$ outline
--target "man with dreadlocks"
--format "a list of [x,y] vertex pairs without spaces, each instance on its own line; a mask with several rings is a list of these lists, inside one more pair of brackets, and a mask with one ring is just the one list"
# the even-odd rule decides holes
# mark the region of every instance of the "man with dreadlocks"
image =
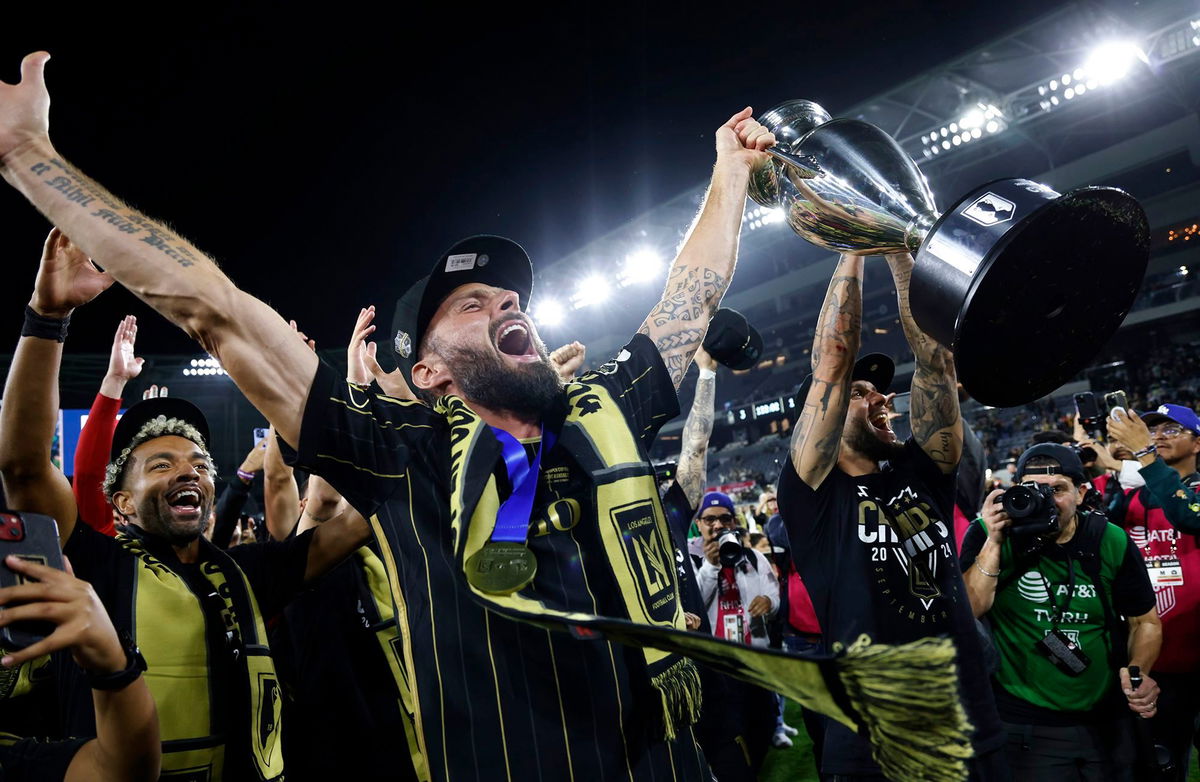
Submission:
[[[195,405],[178,398],[147,399],[131,407],[118,423],[102,489],[127,524],[115,540],[79,522],[76,501],[66,477],[51,464],[49,447],[58,408],[57,377],[69,315],[111,284],[57,228],[49,236],[7,383],[0,420],[0,472],[9,503],[15,509],[45,513],[58,520],[61,539],[78,577],[92,583],[127,645],[131,677],[142,669],[158,707],[163,745],[163,774],[186,770],[210,780],[270,780],[284,777],[280,739],[280,690],[267,643],[264,619],[275,615],[306,582],[327,571],[363,544],[371,533],[361,518],[353,514],[331,519],[317,529],[284,542],[247,545],[222,552],[202,537],[214,503],[216,468],[210,455],[208,423]],[[91,694],[83,671],[63,654],[52,660],[65,737],[96,736]]]

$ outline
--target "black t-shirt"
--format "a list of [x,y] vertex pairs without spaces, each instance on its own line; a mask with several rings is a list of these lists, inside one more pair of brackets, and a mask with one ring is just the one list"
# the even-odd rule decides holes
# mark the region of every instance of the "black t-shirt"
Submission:
[[[443,416],[422,404],[373,395],[347,383],[322,362],[309,392],[297,454],[288,457],[329,481],[386,539],[384,559],[393,558],[399,591],[396,597],[410,688],[416,693],[415,725],[434,780],[565,779],[569,778],[647,780],[708,778],[689,730],[673,743],[661,741],[661,698],[648,682],[642,652],[598,639],[585,640],[495,615],[482,608],[464,588],[451,545],[449,428]],[[540,564],[532,586],[554,603],[601,614],[624,610],[607,564],[590,560],[587,552],[601,550],[591,480],[563,444],[566,434],[543,456],[527,542]],[[567,385],[559,404],[587,412],[589,386],[602,385],[620,405],[625,421],[646,453],[661,425],[679,413],[675,389],[657,350],[649,339],[638,334],[613,361]],[[506,497],[507,476],[496,466],[502,499]]]
[[61,741],[41,741],[30,738],[15,739],[4,735],[0,740],[0,782],[40,782],[63,779],[73,758],[88,739],[76,739]]
[[[798,477],[789,459],[784,464],[778,490],[779,511],[788,530],[793,561],[810,594],[828,647],[853,645],[863,634],[876,643],[898,644],[933,636],[949,636],[956,644],[962,702],[975,731],[973,743],[977,755],[989,752],[1004,742],[987,675],[982,666],[979,637],[954,550],[953,532],[954,474],[944,474],[912,439],[905,442],[903,455],[884,465],[880,472],[852,477],[836,466],[816,491]],[[830,723],[826,736],[822,772],[832,774],[881,773],[871,758],[869,743],[839,724]]]
[[[64,548],[77,577],[90,583],[108,611],[117,631],[129,633],[137,643],[138,635],[153,632],[153,625],[131,616],[135,601],[136,581],[128,576],[133,570],[135,556],[114,539],[98,532],[78,521]],[[285,605],[303,586],[311,532],[288,541],[248,544],[225,551],[247,577],[265,620],[280,613]],[[82,672],[67,655],[55,655],[56,678],[64,732],[64,736],[94,737],[96,729],[90,688]],[[183,564],[172,556],[163,556],[163,562],[178,574],[199,574],[199,564]],[[218,679],[226,677],[228,668],[216,658],[209,674]],[[158,699],[157,710],[195,708],[191,703],[165,703]],[[236,748],[246,744],[249,737],[233,736],[227,757],[236,756]],[[243,725],[243,716],[230,714],[216,720],[219,724]],[[210,686],[213,692],[230,691],[236,685],[217,681]],[[226,765],[226,779],[239,779],[237,769]],[[222,626],[223,619],[214,613],[208,620],[214,627]],[[206,611],[215,610],[213,603],[203,600],[198,603]],[[165,662],[147,658],[147,666],[152,667]],[[178,618],[182,621],[200,616],[192,614]],[[169,546],[155,547],[164,553],[170,550]],[[185,649],[180,655],[190,656]]]
[[340,563],[293,599],[284,610],[283,619],[273,624],[270,631],[272,653],[285,688],[284,749],[288,779],[294,782],[366,777],[374,773],[399,782],[417,779],[407,754],[401,751],[405,731],[399,703],[400,693],[376,633],[395,626],[395,619],[382,620],[377,613],[358,553]]

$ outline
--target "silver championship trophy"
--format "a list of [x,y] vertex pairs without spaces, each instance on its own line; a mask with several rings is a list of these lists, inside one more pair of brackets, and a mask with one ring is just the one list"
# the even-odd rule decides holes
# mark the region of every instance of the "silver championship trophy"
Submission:
[[784,220],[805,240],[833,251],[867,255],[910,251],[915,258],[909,297],[918,327],[953,351],[959,380],[981,404],[1004,407],[1019,405],[1049,394],[1081,371],[1114,333],[1132,307],[1149,259],[1149,226],[1144,212],[1133,196],[1112,187],[1084,187],[1061,195],[1044,185],[1024,179],[999,179],[970,191],[939,216],[928,183],[914,162],[890,136],[870,123],[851,119],[834,119],[818,104],[798,99],[778,105],[759,119],[778,139],[770,162],[753,173],[749,194],[759,205],[782,208]]

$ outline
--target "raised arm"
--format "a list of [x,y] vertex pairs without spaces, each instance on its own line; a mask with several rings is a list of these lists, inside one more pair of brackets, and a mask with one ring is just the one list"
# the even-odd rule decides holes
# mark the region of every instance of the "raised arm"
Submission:
[[[294,445],[298,439],[302,408],[318,362],[316,356],[299,344],[285,322],[268,305],[237,289],[208,257],[161,222],[156,222],[130,207],[69,164],[51,145],[48,127],[49,96],[43,80],[43,68],[50,55],[40,52],[27,56],[21,64],[22,80],[17,86],[0,83],[0,173],[54,224],[64,229],[87,255],[99,260],[112,277],[200,342],[222,365],[250,401],[273,423],[285,440]],[[172,172],[160,162],[129,156],[142,175],[169,178]]]
[[111,506],[103,492],[102,485],[125,385],[140,374],[144,360],[135,356],[134,348],[137,331],[136,317],[131,315],[122,319],[115,332],[108,369],[79,436],[75,453],[73,490],[81,520],[98,531],[111,536],[116,534]]
[[863,257],[843,254],[840,258],[828,288],[818,319],[812,354],[813,377],[801,412],[793,429],[790,450],[792,464],[799,478],[811,488],[817,489],[837,464],[849,400],[852,372],[861,341]]
[[957,467],[963,448],[963,428],[958,401],[958,393],[954,362],[951,352],[920,330],[913,318],[909,300],[909,288],[913,263],[913,257],[907,253],[886,255],[896,285],[900,319],[908,342],[915,355],[915,370],[911,385],[910,422],[914,439],[944,473],[952,473]]
[[697,348],[703,341],[709,320],[716,310],[731,280],[736,260],[740,228],[751,168],[767,155],[762,150],[775,144],[774,136],[752,118],[752,110],[747,106],[716,131],[717,160],[703,205],[670,269],[662,298],[652,309],[639,330],[650,337],[661,354],[674,383],[678,388]]
[[60,540],[65,543],[73,531],[78,511],[72,489],[65,476],[51,461],[51,444],[59,410],[59,371],[63,347],[59,324],[65,323],[75,308],[88,302],[111,284],[111,279],[100,271],[57,228],[47,238],[22,333],[33,332],[20,338],[9,372],[0,411],[0,473],[8,503],[14,509],[44,513],[58,521]]
[[263,464],[265,517],[267,529],[271,537],[276,540],[285,540],[296,525],[300,515],[300,499],[298,486],[294,476],[294,469],[284,461],[273,428],[267,435]]
[[698,508],[706,481],[707,467],[706,461],[708,444],[714,424],[715,372],[717,364],[701,346],[696,352],[695,359],[700,372],[691,409],[682,430],[682,445],[677,467],[676,478],[692,508]]

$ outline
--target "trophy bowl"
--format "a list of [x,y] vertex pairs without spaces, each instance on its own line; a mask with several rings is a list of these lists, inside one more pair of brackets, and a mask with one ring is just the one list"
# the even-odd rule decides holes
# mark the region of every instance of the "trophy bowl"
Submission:
[[916,325],[953,352],[958,376],[965,389],[982,404],[1003,407],[1023,404],[1049,394],[1082,371],[1120,326],[1136,298],[1149,258],[1149,225],[1143,209],[1131,195],[1110,187],[1085,187],[1061,194],[1042,184],[1019,178],[997,180],[973,189],[940,215],[923,173],[895,140],[878,128],[861,120],[835,119],[811,101],[789,101],[764,114],[759,121],[777,136],[770,161],[752,173],[748,195],[760,205],[782,209],[785,222],[805,240],[836,252],[863,255],[908,252],[915,256],[909,297]]

